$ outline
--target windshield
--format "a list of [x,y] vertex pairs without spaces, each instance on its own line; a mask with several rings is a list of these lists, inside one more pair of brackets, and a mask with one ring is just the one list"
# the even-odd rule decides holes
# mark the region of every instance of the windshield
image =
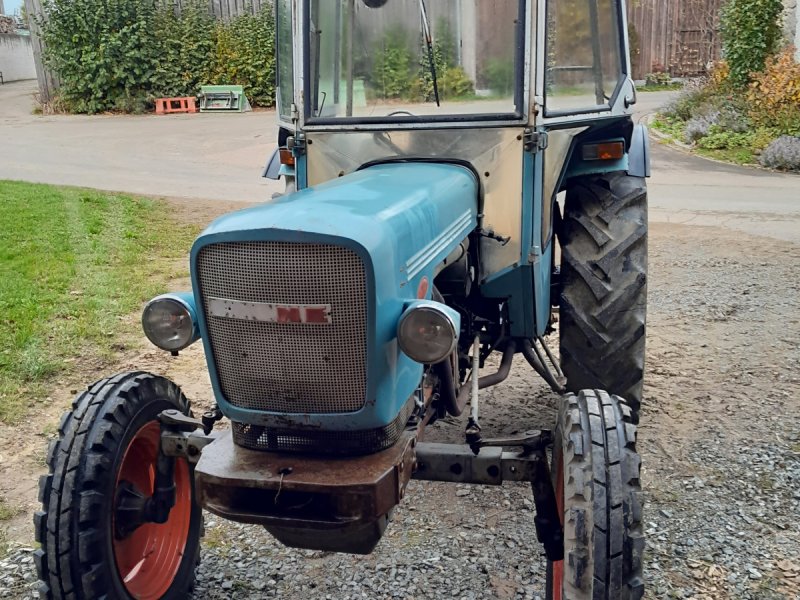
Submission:
[[522,52],[524,47],[523,2],[518,0],[315,0],[311,0],[306,45],[307,75],[310,86],[306,109],[309,120],[344,118],[396,120],[425,116],[434,120],[440,117],[490,115],[509,119],[521,114]]

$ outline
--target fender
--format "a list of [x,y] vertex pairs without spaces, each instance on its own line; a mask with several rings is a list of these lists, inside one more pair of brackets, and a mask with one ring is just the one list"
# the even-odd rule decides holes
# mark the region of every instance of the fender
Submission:
[[628,167],[627,171],[628,175],[636,177],[650,177],[650,143],[647,127],[641,124],[637,124],[634,128],[631,140],[628,156]]

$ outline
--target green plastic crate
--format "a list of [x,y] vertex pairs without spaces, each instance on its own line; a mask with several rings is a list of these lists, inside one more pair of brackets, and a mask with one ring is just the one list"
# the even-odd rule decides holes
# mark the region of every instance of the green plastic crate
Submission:
[[242,86],[234,85],[207,85],[201,87],[199,97],[200,112],[244,112],[252,110],[250,104],[244,93]]

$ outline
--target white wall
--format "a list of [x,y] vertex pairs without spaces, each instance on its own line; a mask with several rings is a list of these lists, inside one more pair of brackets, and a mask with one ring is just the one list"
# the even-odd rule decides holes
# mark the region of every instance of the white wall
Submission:
[[36,78],[36,73],[30,36],[11,34],[0,34],[0,71],[5,82]]

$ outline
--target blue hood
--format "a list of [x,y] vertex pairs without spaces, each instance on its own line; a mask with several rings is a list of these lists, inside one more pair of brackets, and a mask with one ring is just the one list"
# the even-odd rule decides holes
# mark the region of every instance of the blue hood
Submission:
[[[402,354],[396,342],[396,326],[405,302],[417,298],[423,278],[432,283],[435,268],[477,225],[478,181],[468,168],[450,164],[408,162],[377,165],[320,185],[290,194],[272,202],[220,217],[202,233],[192,248],[191,266],[200,327],[215,393],[221,408],[226,415],[240,422],[285,427],[290,424],[334,430],[365,429],[384,426],[392,421],[419,384],[423,367]],[[221,392],[205,319],[197,274],[197,255],[204,246],[217,243],[259,241],[321,243],[345,247],[357,253],[365,265],[368,284],[367,397],[363,408],[357,412],[344,414],[281,414],[248,410],[229,405]],[[430,285],[423,296],[430,298]]]

